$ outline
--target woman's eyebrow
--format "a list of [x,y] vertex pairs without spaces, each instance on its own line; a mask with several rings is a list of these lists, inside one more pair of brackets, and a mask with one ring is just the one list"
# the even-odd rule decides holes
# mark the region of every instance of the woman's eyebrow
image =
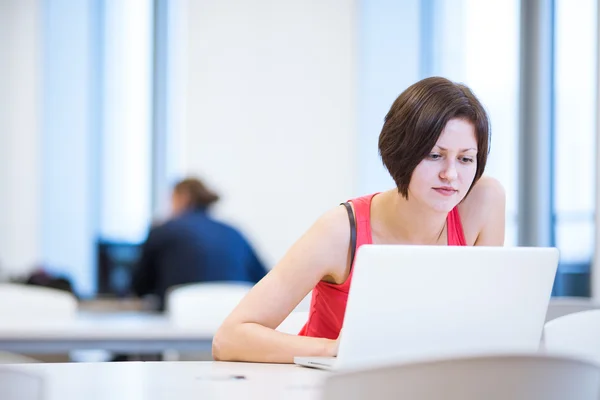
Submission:
[[[477,151],[477,149],[475,148],[466,148],[464,149],[459,149],[459,152],[463,152],[470,151],[470,150]],[[439,148],[441,150],[446,151],[447,149],[441,146],[437,145],[435,147]]]

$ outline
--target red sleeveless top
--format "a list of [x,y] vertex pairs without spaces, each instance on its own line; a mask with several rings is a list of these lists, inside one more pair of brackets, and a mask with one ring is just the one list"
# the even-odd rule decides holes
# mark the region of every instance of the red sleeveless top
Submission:
[[[349,275],[344,283],[338,285],[321,281],[313,288],[308,322],[307,322],[298,335],[333,339],[337,339],[342,326],[347,302],[348,293],[351,282],[353,270],[353,265]],[[356,251],[362,244],[372,244],[372,240],[370,220],[370,211],[371,201],[375,194],[371,194],[351,200],[353,205],[356,224]],[[447,227],[448,245],[466,246],[466,242],[461,221],[456,207],[447,215]]]

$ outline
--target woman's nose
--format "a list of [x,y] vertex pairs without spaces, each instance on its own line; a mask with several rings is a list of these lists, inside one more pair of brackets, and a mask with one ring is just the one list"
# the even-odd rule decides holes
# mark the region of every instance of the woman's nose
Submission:
[[440,178],[444,180],[451,181],[455,180],[457,177],[457,171],[454,162],[449,162],[441,172],[440,174]]

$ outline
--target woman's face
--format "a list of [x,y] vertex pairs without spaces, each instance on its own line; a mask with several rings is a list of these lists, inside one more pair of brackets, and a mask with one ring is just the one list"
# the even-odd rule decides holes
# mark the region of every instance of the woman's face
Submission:
[[447,123],[436,144],[427,157],[420,162],[413,172],[408,190],[410,201],[417,201],[439,212],[449,212],[464,198],[472,184],[477,170],[477,142],[474,127],[470,122],[462,119],[452,119]]

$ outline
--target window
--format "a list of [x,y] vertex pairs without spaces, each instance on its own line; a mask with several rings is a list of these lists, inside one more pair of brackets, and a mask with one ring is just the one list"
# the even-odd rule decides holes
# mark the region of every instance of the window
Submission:
[[[561,260],[559,271],[563,286],[568,284],[569,279],[582,274],[588,275],[594,249],[595,164],[596,72],[596,0],[581,0],[575,4],[565,0],[555,0],[555,46],[554,61],[555,67],[554,82],[555,88],[554,121],[555,131],[553,151],[554,169],[553,196],[554,237],[556,246],[561,250]],[[584,295],[589,293],[589,276],[583,282],[581,276],[577,287],[563,287],[557,294]]]
[[103,96],[101,171],[100,236],[105,239],[135,242],[141,241],[145,238],[151,215],[151,175],[152,109],[153,0],[119,1],[105,1],[104,27]]
[[485,106],[489,114],[492,128],[491,149],[485,173],[497,179],[503,184],[507,194],[507,212],[505,245],[517,245],[517,217],[518,183],[517,177],[518,159],[518,122],[519,58],[519,0],[449,0],[428,2],[430,9],[422,11],[432,13],[432,66],[425,66],[426,75],[440,75],[452,80],[464,83],[471,88]]

